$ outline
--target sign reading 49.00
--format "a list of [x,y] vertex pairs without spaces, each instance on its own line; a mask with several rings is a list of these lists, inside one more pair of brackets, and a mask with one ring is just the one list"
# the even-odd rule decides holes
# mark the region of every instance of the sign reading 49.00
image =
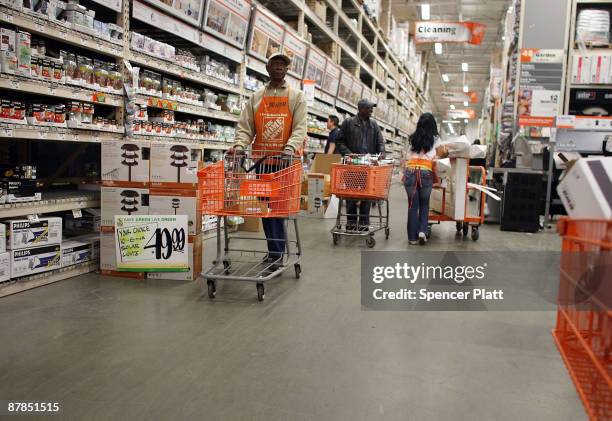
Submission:
[[187,215],[133,215],[129,216],[115,216],[115,250],[118,270],[123,271],[154,272],[175,272],[188,271],[187,234]]

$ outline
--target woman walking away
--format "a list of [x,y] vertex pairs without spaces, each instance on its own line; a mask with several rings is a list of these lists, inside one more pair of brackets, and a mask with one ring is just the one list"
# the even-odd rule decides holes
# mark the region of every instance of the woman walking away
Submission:
[[428,218],[430,197],[434,181],[434,158],[439,157],[444,157],[448,155],[444,147],[440,145],[436,122],[432,113],[424,113],[419,119],[415,132],[409,138],[409,151],[403,180],[408,198],[409,207],[407,227],[409,243],[413,245],[419,243],[423,246],[427,241]]

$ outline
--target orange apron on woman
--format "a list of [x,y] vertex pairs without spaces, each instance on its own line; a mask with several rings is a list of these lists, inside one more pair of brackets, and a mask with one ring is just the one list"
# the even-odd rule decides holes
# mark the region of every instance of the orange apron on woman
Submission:
[[261,102],[255,114],[255,139],[253,145],[253,151],[281,152],[284,148],[291,135],[292,131],[293,116],[290,110],[288,96],[267,96],[265,91]]

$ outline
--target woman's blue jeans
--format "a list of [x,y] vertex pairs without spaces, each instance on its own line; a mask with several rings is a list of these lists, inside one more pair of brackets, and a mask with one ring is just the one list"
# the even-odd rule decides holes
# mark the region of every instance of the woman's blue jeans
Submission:
[[420,232],[426,233],[428,226],[428,218],[430,197],[433,185],[433,175],[432,171],[421,169],[406,169],[403,178],[404,186],[408,196],[409,206],[407,228],[409,241],[416,241]]

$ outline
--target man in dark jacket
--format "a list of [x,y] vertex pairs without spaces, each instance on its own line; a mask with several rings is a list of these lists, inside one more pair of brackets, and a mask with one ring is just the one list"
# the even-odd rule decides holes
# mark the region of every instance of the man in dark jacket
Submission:
[[[342,155],[355,154],[385,154],[385,142],[380,128],[376,122],[371,119],[373,108],[377,105],[367,100],[363,99],[358,102],[358,112],[357,116],[345,119],[340,128],[336,141],[336,151]],[[347,208],[347,230],[354,230],[367,231],[369,224],[369,218],[371,202],[366,200],[362,200],[359,207],[359,213],[357,213],[357,201],[351,200],[347,200],[346,204]]]

